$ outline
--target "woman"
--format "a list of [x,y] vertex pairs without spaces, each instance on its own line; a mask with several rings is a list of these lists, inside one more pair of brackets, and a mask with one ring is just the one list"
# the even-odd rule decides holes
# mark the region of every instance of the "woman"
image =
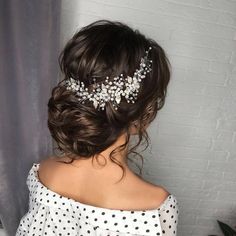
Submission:
[[[164,106],[167,87],[170,79],[170,65],[163,49],[152,39],[147,38],[137,30],[133,30],[129,26],[117,21],[100,20],[81,28],[68,42],[59,57],[59,64],[65,78],[52,90],[52,95],[48,103],[48,127],[62,154],[53,156],[33,165],[29,172],[27,183],[30,193],[29,210],[21,219],[16,235],[75,235],[79,236],[90,235],[112,236],[125,235],[177,235],[178,213],[178,204],[176,198],[161,186],[146,181],[130,169],[127,163],[129,159],[129,153],[135,153],[143,157],[133,150],[140,144],[143,138],[148,141],[146,129],[156,116],[157,112]],[[131,135],[138,135],[139,141],[135,146],[129,149]]]

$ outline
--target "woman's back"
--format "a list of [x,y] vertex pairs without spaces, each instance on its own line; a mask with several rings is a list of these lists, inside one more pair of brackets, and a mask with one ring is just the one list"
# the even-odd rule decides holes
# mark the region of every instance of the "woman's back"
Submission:
[[[178,204],[176,198],[171,194],[159,205],[153,208],[153,204],[148,203],[149,199],[154,199],[151,193],[147,199],[140,200],[140,198],[128,199],[123,206],[119,209],[120,202],[129,195],[120,192],[120,196],[112,196],[105,199],[111,199],[110,202],[98,200],[100,191],[94,192],[95,196],[89,198],[87,193],[79,195],[85,198],[77,200],[66,195],[77,191],[75,185],[65,186],[64,183],[70,184],[67,178],[63,180],[63,176],[72,177],[74,173],[62,172],[56,174],[54,163],[47,160],[43,162],[41,173],[41,178],[48,182],[43,184],[39,178],[39,171],[40,163],[34,163],[28,174],[27,181],[29,192],[29,207],[28,212],[22,217],[15,236],[21,236],[25,235],[29,236],[44,235],[61,236],[65,235],[76,236],[94,235],[107,236],[122,236],[126,235],[135,236],[151,236],[155,235],[166,236],[172,236],[177,234],[178,214]],[[61,191],[63,195],[57,192],[54,192],[52,188],[57,189]],[[158,189],[163,193],[162,198],[166,194],[165,190]],[[140,193],[143,198],[148,196],[148,194]],[[141,207],[147,205],[148,209]],[[112,208],[106,208],[105,205]],[[160,199],[159,195],[156,199]],[[150,191],[153,188],[149,187]],[[130,192],[132,192],[133,186]]]
[[[64,196],[69,197],[85,204],[112,209],[135,210],[151,209],[158,208],[164,200],[168,197],[169,193],[162,187],[147,182],[131,171],[127,168],[126,175],[122,181],[116,184],[113,183],[120,178],[121,171],[117,165],[109,166],[104,167],[104,170],[97,170],[89,166],[87,161],[84,163],[70,165],[58,162],[58,158],[52,158],[54,157],[41,161],[38,172],[39,178],[42,183],[50,189]],[[65,158],[59,160],[70,161]]]

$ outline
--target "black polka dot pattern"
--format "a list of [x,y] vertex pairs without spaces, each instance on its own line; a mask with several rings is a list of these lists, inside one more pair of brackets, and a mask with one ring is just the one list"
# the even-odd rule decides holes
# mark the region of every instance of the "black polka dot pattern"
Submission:
[[29,208],[27,213],[22,218],[17,229],[16,236],[29,236],[44,235],[57,236],[55,235],[85,236],[89,235],[93,236],[97,235],[106,236],[142,235],[151,236],[157,235],[164,236],[171,236],[177,235],[178,213],[178,204],[176,198],[171,193],[164,201],[159,208],[151,210],[133,210],[133,211],[103,208],[93,206],[81,203],[70,198],[62,196],[59,194],[49,189],[40,182],[38,176],[38,170],[40,163],[34,163],[30,170],[26,181],[29,191]]

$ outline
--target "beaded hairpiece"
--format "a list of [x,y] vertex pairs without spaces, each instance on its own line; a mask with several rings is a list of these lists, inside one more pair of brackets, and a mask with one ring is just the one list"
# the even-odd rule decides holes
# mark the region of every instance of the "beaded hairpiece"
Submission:
[[[78,98],[78,101],[82,101],[84,105],[84,100],[88,100],[93,102],[94,107],[100,109],[104,110],[105,104],[108,101],[112,101],[112,104],[116,110],[118,109],[117,105],[121,102],[121,96],[125,97],[128,103],[134,103],[137,97],[139,91],[140,85],[141,80],[146,77],[146,73],[148,73],[151,71],[152,61],[148,59],[148,53],[153,48],[149,47],[149,49],[145,52],[145,56],[141,58],[140,67],[134,73],[133,77],[127,76],[125,79],[121,73],[118,77],[114,77],[114,81],[108,81],[109,77],[107,75],[105,82],[100,84],[95,84],[95,88],[90,92],[88,92],[88,88],[86,88],[84,83],[74,79],[70,78],[64,81],[66,85],[66,89],[75,92]],[[94,77],[93,81],[96,83],[96,79]]]

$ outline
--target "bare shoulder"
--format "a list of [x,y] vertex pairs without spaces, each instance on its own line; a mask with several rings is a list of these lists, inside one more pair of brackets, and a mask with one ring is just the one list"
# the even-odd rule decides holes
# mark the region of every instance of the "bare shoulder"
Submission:
[[44,172],[45,174],[45,172],[53,167],[55,163],[55,159],[53,157],[49,157],[45,159],[44,159],[39,162],[40,166],[39,164],[38,172],[41,173],[42,176]]
[[168,190],[163,187],[158,185],[155,185],[154,188],[155,189],[157,194],[159,194],[157,195],[161,197],[159,198],[164,198],[164,199],[170,195],[171,194],[167,191]]
[[137,198],[135,197],[139,206],[144,209],[145,208],[153,209],[157,208],[167,199],[170,194],[165,188],[159,185],[154,184],[145,180],[146,179],[142,179],[138,178],[140,179],[135,183],[137,184],[133,184],[134,188],[134,192],[136,193],[138,188],[138,194],[136,194],[134,195],[138,197]]
[[160,186],[156,186],[157,195],[156,195],[159,202],[159,205],[161,205],[167,198],[170,194],[164,187]]
[[38,170],[38,175],[40,180],[45,186],[50,187],[51,187],[54,182],[55,184],[55,180],[57,179],[56,173],[59,165],[57,159],[53,157],[48,157],[48,158],[41,160],[40,163]]
[[50,169],[51,168],[55,166],[58,166],[56,165],[62,161],[57,157],[51,156],[50,156],[48,157],[47,158],[40,161],[39,171],[40,170],[44,170],[48,168]]
[[152,195],[153,203],[155,207],[157,207],[161,206],[162,203],[167,199],[170,194],[164,187],[158,185],[154,185],[152,188],[152,192],[151,190]]
[[140,182],[140,184],[146,187],[148,191],[148,188],[152,194],[155,199],[156,197],[161,200],[165,200],[170,194],[167,189],[166,190],[163,186],[156,184],[152,183],[144,179],[139,178]]

